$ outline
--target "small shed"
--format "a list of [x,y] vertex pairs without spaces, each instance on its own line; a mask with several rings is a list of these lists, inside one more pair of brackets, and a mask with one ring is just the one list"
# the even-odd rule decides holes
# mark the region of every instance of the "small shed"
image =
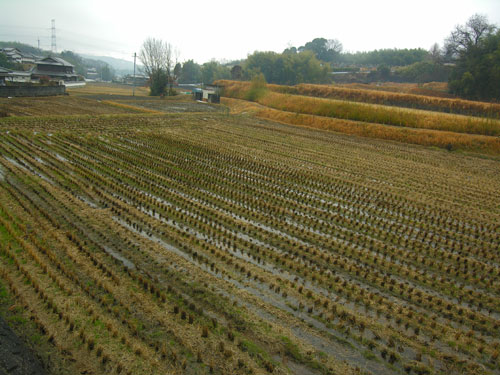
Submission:
[[206,88],[197,88],[193,89],[193,98],[196,100],[212,103],[220,103],[220,87],[215,85],[208,85],[204,87]]
[[193,99],[198,101],[202,101],[203,99],[203,90],[200,88],[194,88],[192,92],[193,92]]

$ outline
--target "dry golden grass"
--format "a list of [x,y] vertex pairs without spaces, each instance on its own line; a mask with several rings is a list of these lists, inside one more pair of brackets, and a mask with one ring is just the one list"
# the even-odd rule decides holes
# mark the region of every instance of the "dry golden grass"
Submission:
[[[317,97],[385,105],[452,113],[496,118],[500,118],[500,104],[464,100],[455,98],[437,97],[433,94],[441,92],[436,87],[442,87],[443,83],[430,83],[421,87],[414,84],[399,84],[400,91],[393,91],[384,89],[392,86],[381,86],[357,84],[341,86],[306,84],[301,84],[294,86],[268,85],[269,90],[276,92]],[[233,95],[238,89],[243,90],[249,89],[248,82],[242,82],[220,81]],[[407,86],[412,88],[402,89]]]
[[344,119],[407,127],[440,130],[463,133],[486,135],[500,135],[500,122],[497,120],[419,110],[388,106],[377,104],[370,104],[332,99],[314,98],[306,96],[290,95],[275,93],[270,93],[259,100],[259,103],[272,108],[288,111]]
[[406,107],[452,113],[493,117],[500,117],[500,104],[471,101],[454,98],[448,98],[429,96],[431,90],[420,88],[418,93],[414,91],[406,93],[382,91],[371,89],[359,89],[322,85],[301,84],[292,87],[270,88],[274,91],[278,91],[310,96],[338,99],[386,105]]
[[337,87],[356,89],[373,90],[400,93],[424,95],[429,96],[445,98],[454,98],[454,96],[448,93],[448,84],[445,82],[431,82],[423,84],[411,83],[405,83],[386,82],[382,83],[376,83],[366,84],[358,83],[340,84],[336,84]]
[[[280,89],[286,90],[290,87],[284,86],[268,85],[269,91],[265,92],[256,99],[258,103],[268,107],[284,111],[350,120],[412,128],[439,130],[452,132],[495,136],[500,134],[500,120],[490,119],[420,110],[412,109],[376,104],[370,104],[354,101],[318,98],[314,97],[278,93],[273,91]],[[249,83],[229,82],[224,82],[225,89],[224,96],[242,99],[246,98],[246,94],[251,91]],[[308,85],[314,89],[324,90],[326,86],[320,86]],[[362,93],[369,96],[374,92]]]
[[[133,86],[112,83],[89,82],[85,86],[79,87],[73,87],[67,88],[67,92],[73,95],[100,95],[104,94],[115,95],[121,95],[132,96],[133,90]],[[135,87],[135,96],[149,96],[149,88],[145,87]]]
[[479,135],[463,134],[453,132],[422,129],[414,129],[341,119],[305,114],[301,114],[283,111],[265,107],[254,102],[253,106],[248,102],[241,103],[243,100],[223,98],[223,103],[231,108],[233,113],[252,113],[260,118],[272,120],[277,122],[345,133],[365,137],[383,139],[422,145],[453,149],[458,149],[477,152],[482,152],[494,155],[500,154],[500,138]]

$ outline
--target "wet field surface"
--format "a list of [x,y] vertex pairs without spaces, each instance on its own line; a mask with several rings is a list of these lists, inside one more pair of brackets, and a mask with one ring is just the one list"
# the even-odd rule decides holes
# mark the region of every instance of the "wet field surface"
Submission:
[[25,375],[43,375],[47,374],[40,362],[33,353],[23,342],[1,317],[0,320],[0,374]]

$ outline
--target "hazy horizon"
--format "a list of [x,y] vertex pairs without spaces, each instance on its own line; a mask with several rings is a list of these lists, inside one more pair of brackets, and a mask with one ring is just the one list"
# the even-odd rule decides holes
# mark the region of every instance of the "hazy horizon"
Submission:
[[442,45],[443,41],[457,24],[463,24],[475,13],[486,15],[491,23],[500,24],[500,4],[497,0],[465,1],[423,1],[417,6],[409,6],[405,2],[390,0],[374,2],[354,1],[336,8],[335,2],[310,1],[305,4],[279,1],[273,2],[256,1],[249,5],[225,0],[214,3],[202,2],[197,0],[169,7],[151,0],[145,0],[139,4],[127,1],[75,1],[51,0],[41,3],[34,0],[7,1],[0,0],[0,40],[26,43],[36,47],[40,39],[40,49],[51,50],[51,20],[55,18],[57,51],[70,50],[78,53],[96,56],[109,56],[132,61],[134,52],[139,52],[143,40],[149,37],[160,38],[172,44],[179,52],[178,61],[194,60],[200,64],[214,59],[227,61],[243,59],[256,50],[281,52],[289,46],[298,47],[317,37],[340,40],[346,52],[365,51],[388,48],[421,48],[428,49],[435,43]]

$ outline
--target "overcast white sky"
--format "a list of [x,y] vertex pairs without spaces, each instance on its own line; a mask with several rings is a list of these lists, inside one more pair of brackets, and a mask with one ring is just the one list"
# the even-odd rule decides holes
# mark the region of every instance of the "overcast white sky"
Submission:
[[305,1],[283,0],[189,0],[163,1],[143,0],[139,1],[117,0],[0,0],[0,40],[15,40],[36,46],[39,37],[42,49],[51,50],[51,20],[55,19],[58,52],[65,49],[88,54],[112,56],[131,60],[134,52],[139,52],[143,40],[149,36],[164,39],[180,50],[180,61],[192,59],[201,64],[212,59],[240,59],[257,50],[282,52],[288,46],[300,46],[317,37],[341,40],[345,51],[362,51],[385,48],[430,48],[435,41],[441,45],[456,24],[464,24],[471,15],[479,13],[487,16],[490,22],[500,25],[500,0],[422,0],[416,1],[394,0],[311,0]]

